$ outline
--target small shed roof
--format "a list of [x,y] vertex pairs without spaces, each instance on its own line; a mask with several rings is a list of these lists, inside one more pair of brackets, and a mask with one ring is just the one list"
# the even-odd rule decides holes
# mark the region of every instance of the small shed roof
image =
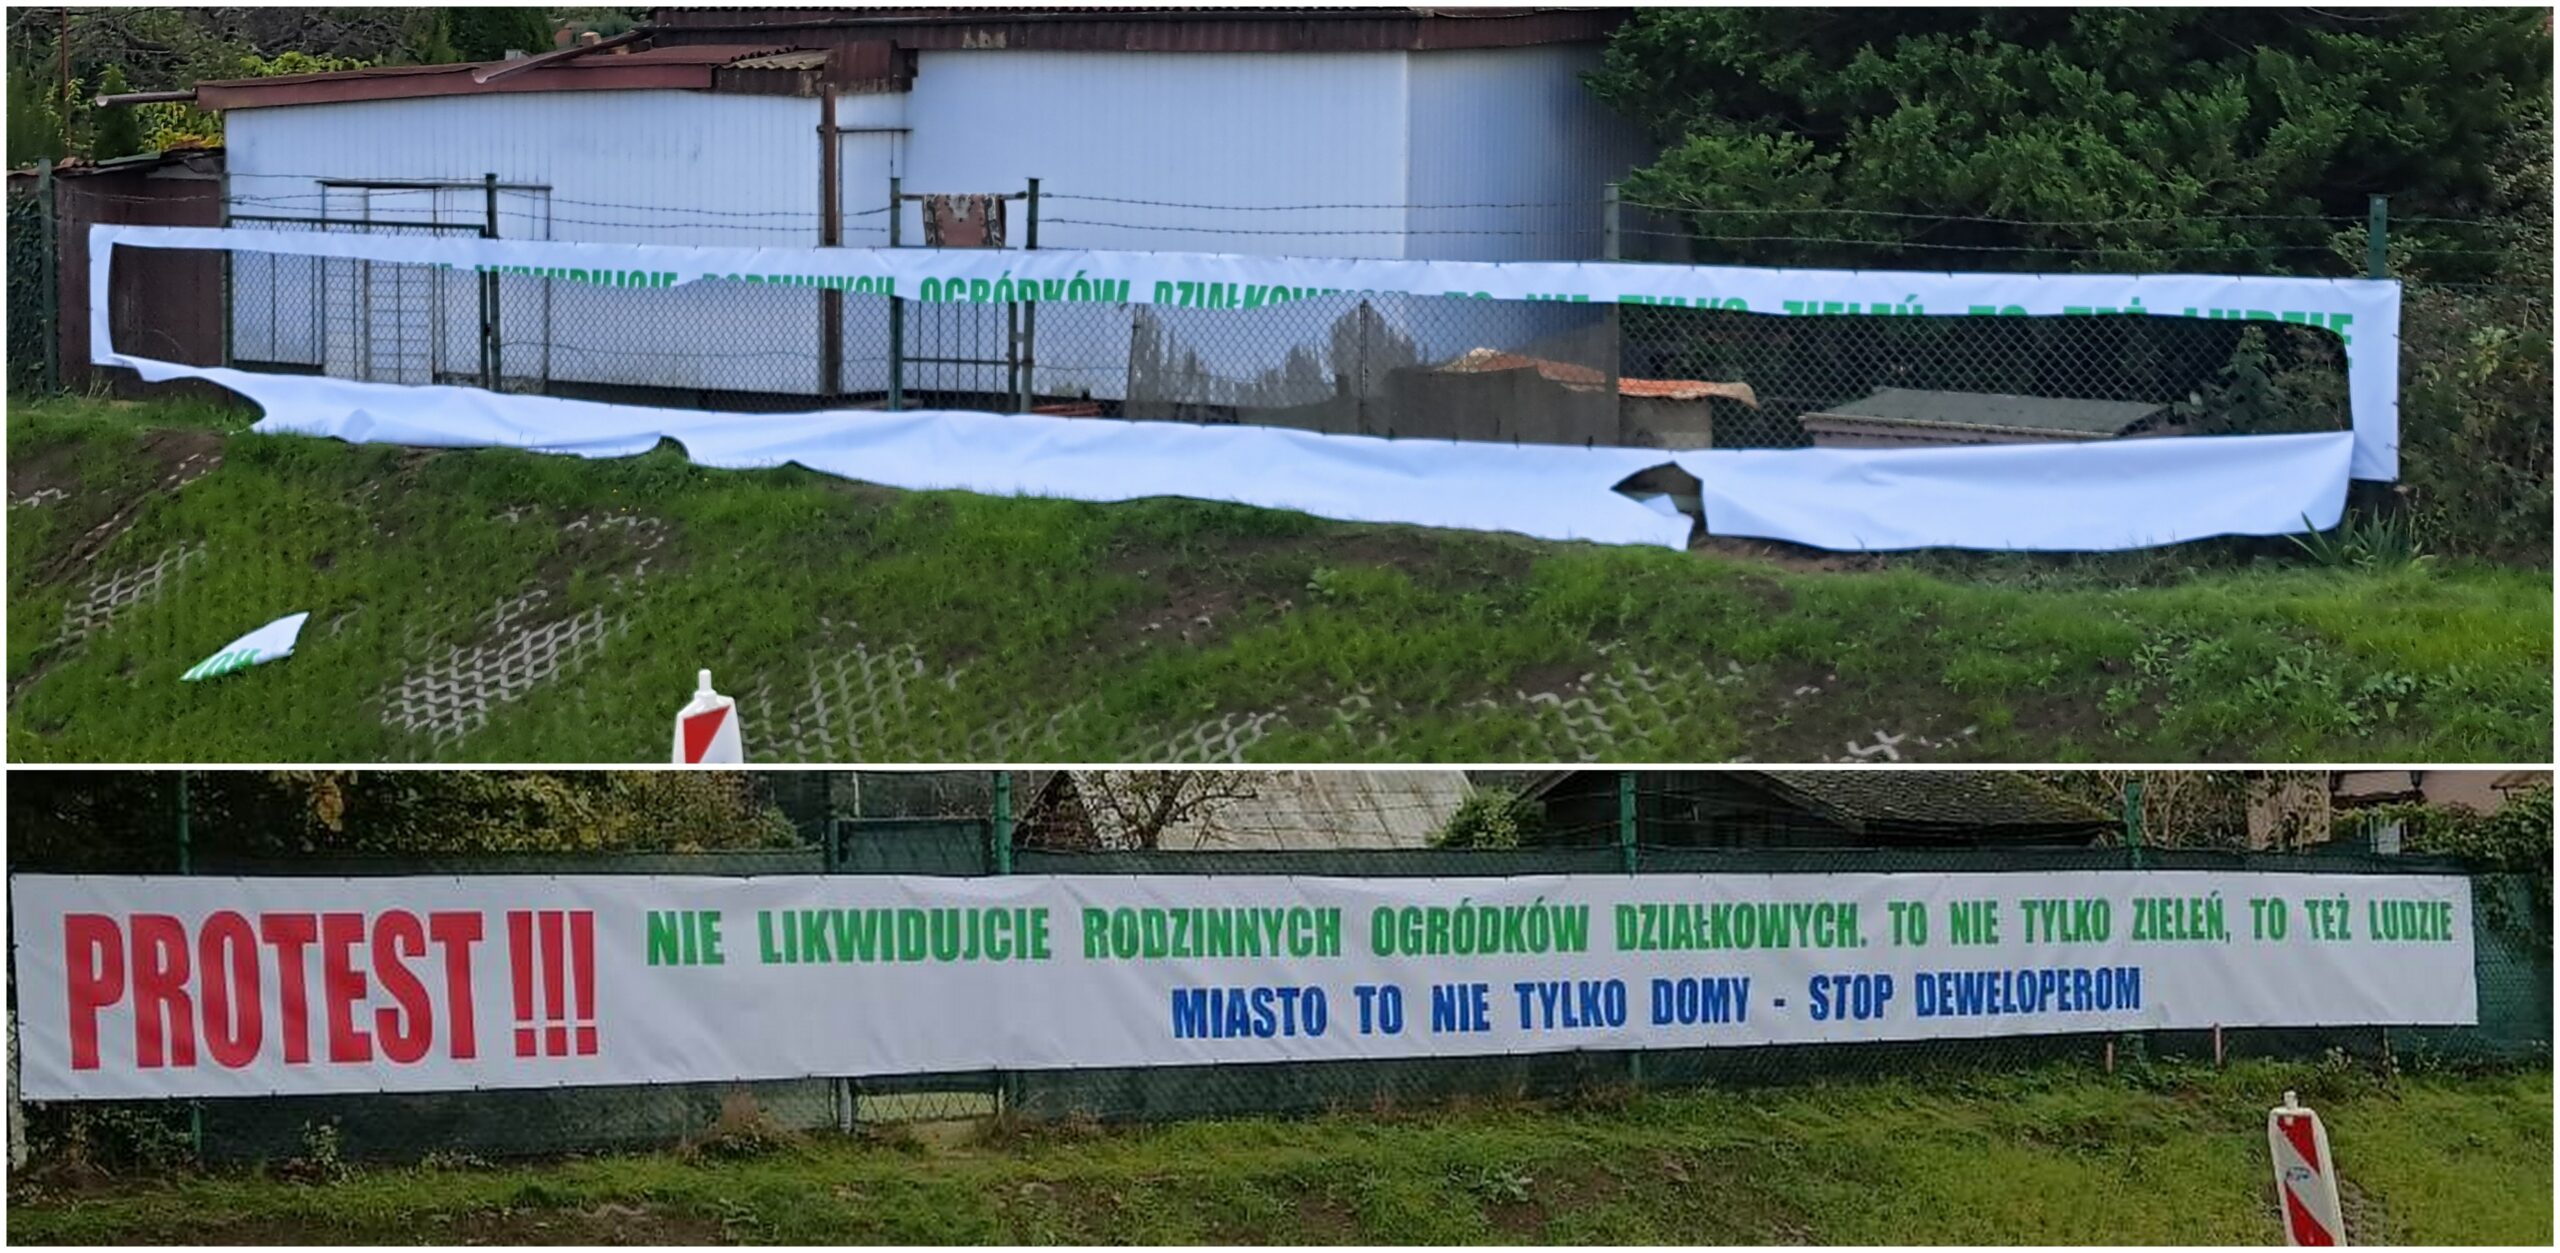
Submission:
[[[2014,771],[1888,769],[1811,770],[1639,771],[1639,788],[1656,791],[1705,791],[1747,789],[1824,818],[1847,831],[1864,836],[1958,837],[1988,843],[2101,834],[2116,826],[2115,816]],[[1534,800],[1588,789],[1592,777],[1612,772],[1557,771],[1477,777],[1484,786],[1511,786]]]
[[[1543,378],[1574,390],[1593,391],[1606,387],[1606,374],[1595,368],[1505,352],[1489,348],[1475,348],[1439,368],[1448,373],[1481,373],[1532,368]],[[1616,390],[1621,397],[1685,401],[1722,398],[1758,408],[1756,394],[1748,383],[1723,383],[1698,380],[1619,378]]]
[[[1175,822],[1160,833],[1156,846],[1167,850],[1422,849],[1472,791],[1464,771],[1321,771],[1256,771],[1243,776],[1250,794],[1218,803],[1200,815]],[[1107,807],[1086,803],[1081,811],[1105,846],[1128,846],[1129,841],[1104,828],[1114,821]],[[1092,786],[1096,772],[1070,770],[1068,777],[1079,788]],[[1036,797],[1054,785],[1051,778],[1031,782]]]
[[215,110],[461,95],[577,90],[710,90],[716,69],[792,50],[789,41],[778,42],[660,46],[640,50],[598,49],[512,72],[484,83],[475,75],[519,63],[501,61],[422,66],[398,66],[200,83],[195,90],[198,106]]
[[1626,8],[1536,7],[1482,8],[1382,7],[1238,7],[1182,6],[1126,8],[998,7],[771,8],[674,6],[653,9],[650,22],[662,40],[723,41],[782,33],[816,46],[853,40],[889,40],[906,49],[1035,50],[1193,52],[1431,51],[1599,42],[1630,14]]
[[1858,400],[1803,415],[1805,419],[1838,418],[1933,427],[2025,431],[2105,437],[2119,434],[2167,409],[2164,403],[2037,397],[2003,394],[1884,388]]
[[1858,830],[1874,826],[1968,828],[2011,832],[2104,827],[2115,821],[2108,813],[2020,774],[1999,771],[1877,770],[1854,769],[1817,771],[1758,771],[1774,788]]

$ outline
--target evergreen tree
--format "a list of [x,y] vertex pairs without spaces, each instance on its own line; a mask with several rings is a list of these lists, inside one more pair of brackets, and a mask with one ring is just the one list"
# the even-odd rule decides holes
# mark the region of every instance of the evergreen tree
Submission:
[[[99,108],[92,131],[90,156],[93,161],[103,162],[136,155],[144,151],[140,119],[132,105]],[[109,66],[100,78],[97,94],[101,96],[121,95],[130,90],[120,67]]]
[[503,58],[508,51],[536,54],[552,48],[553,36],[546,12],[541,8],[473,7],[444,10],[452,48],[462,62],[494,61]]
[[45,79],[35,73],[12,69],[7,78],[7,161],[11,168],[24,168],[45,159],[60,160],[66,153],[62,123]]
[[[1675,207],[1703,238],[1787,237],[1792,246],[1747,249],[1751,260],[1867,264],[1927,261],[1929,268],[2049,268],[2089,249],[2088,264],[2265,272],[2340,271],[2354,254],[2368,193],[2392,196],[2394,216],[2476,217],[2496,209],[2501,155],[2525,126],[2546,152],[2552,135],[2527,107],[2553,90],[2547,10],[2445,9],[2340,12],[2288,9],[1682,9],[1645,9],[1615,34],[1591,86],[1605,100],[1655,130],[1663,155],[1626,182],[1629,200]],[[2456,233],[2441,241],[2448,260],[2469,237]]]

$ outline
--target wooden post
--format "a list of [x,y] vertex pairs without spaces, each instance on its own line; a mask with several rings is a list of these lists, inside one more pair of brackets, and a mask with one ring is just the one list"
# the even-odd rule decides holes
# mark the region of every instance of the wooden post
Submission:
[[[889,296],[888,374],[886,408],[893,413],[903,409],[904,301],[893,289]],[[889,181],[888,222],[889,248],[900,247],[902,207],[901,182],[900,176],[892,175]]]
[[[1018,355],[1020,374],[1020,411],[1028,413],[1036,407],[1037,389],[1035,376],[1036,356],[1036,302],[1020,302],[1020,346]],[[1031,177],[1027,182],[1025,251],[1037,251],[1038,245],[1040,179]]]
[[1615,261],[1623,260],[1622,202],[1619,183],[1612,182],[1604,185],[1603,201],[1602,248],[1604,260]]
[[54,163],[50,158],[40,161],[38,169],[38,223],[42,262],[47,272],[38,284],[42,299],[43,345],[41,385],[46,392],[61,390],[61,345],[60,286],[63,281],[60,246],[58,182],[54,174]]
[[[832,86],[821,82],[819,134],[820,140],[820,247],[841,247],[840,138],[837,128],[837,100]],[[843,392],[843,292],[829,285],[820,290],[819,387],[822,397],[831,402]]]

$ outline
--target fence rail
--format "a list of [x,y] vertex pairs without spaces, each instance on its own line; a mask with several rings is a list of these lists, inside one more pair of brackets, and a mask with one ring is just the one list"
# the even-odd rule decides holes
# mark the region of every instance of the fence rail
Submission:
[[[287,1096],[172,1102],[54,1104],[31,1110],[38,1148],[59,1148],[68,1136],[154,1138],[165,1153],[220,1163],[305,1158],[322,1151],[345,1158],[412,1160],[435,1153],[488,1157],[672,1146],[732,1133],[847,1131],[885,1124],[1003,1116],[1127,1120],[1366,1109],[1472,1095],[1560,1096],[1601,1088],[1776,1082],[1935,1068],[1983,1069],[2109,1058],[2316,1057],[2337,1054],[2409,1064],[2546,1064],[2551,1044],[2551,938],[2526,879],[2486,875],[2474,877],[2479,1025],[2452,1029],[2343,1027],[2064,1034],[1901,1042],[1565,1052],[1488,1057],[962,1073],[450,1093]],[[823,820],[812,846],[735,852],[455,858],[311,857],[198,861],[198,873],[324,875],[637,873],[642,874],[1156,874],[1449,877],[1543,874],[1781,874],[2179,869],[2394,874],[2461,872],[2461,864],[2442,858],[2342,853],[2312,855],[2145,848],[1896,849],[1733,849],[1645,843],[1649,827],[1621,846],[1595,830],[1593,846],[1496,850],[1120,851],[1073,853],[1013,847],[1002,797],[991,812],[941,818]]]

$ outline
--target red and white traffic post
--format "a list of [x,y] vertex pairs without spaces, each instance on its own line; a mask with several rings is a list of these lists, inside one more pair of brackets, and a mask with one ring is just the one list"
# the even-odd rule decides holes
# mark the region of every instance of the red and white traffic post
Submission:
[[734,699],[719,694],[713,689],[709,669],[699,671],[698,690],[676,717],[672,747],[674,764],[744,764],[742,738]]
[[2335,1172],[2325,1128],[2315,1112],[2297,1105],[2296,1092],[2285,1091],[2282,1104],[2269,1112],[2268,1134],[2287,1244],[2293,1247],[2342,1245],[2345,1236]]

